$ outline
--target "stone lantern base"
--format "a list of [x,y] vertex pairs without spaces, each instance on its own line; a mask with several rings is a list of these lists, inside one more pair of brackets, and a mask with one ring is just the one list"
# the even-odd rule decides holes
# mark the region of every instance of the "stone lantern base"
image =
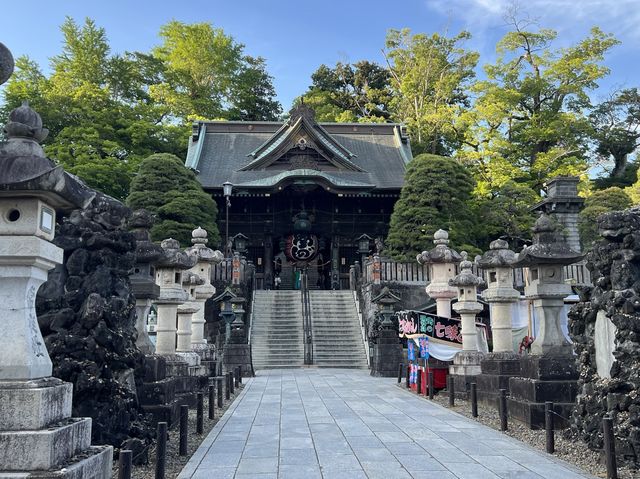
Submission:
[[481,362],[481,373],[476,377],[478,401],[483,404],[498,409],[499,403],[500,389],[506,389],[509,394],[509,381],[511,377],[519,376],[521,371],[521,356],[513,352],[496,352],[487,354]]
[[91,447],[91,418],[71,418],[72,384],[51,377],[42,379],[27,381],[4,381],[0,383],[0,423],[2,427],[0,434],[0,477],[23,478],[33,477],[44,478],[84,478],[107,479],[111,477],[112,458],[113,450],[111,446]]
[[181,361],[179,362],[183,367],[185,375],[179,376],[168,376],[168,366],[173,367],[175,373],[178,366],[174,363],[168,362],[166,357],[155,355],[145,357],[145,375],[142,386],[137,393],[143,409],[146,413],[151,414],[156,422],[161,421],[167,422],[169,427],[178,422],[180,406],[185,405],[194,406],[196,402],[196,393],[200,385],[197,378],[188,377],[188,365]]
[[373,347],[373,358],[371,366],[371,375],[378,377],[397,377],[398,373],[399,363],[403,361],[402,352],[402,346],[400,345],[397,332],[392,329],[384,329],[379,332],[377,340]]
[[253,372],[251,358],[251,350],[250,345],[245,342],[245,338],[243,330],[239,329],[234,329],[228,342],[224,345],[223,354],[223,367],[225,371],[233,371],[240,366],[243,377],[249,377],[253,376]]
[[508,411],[509,417],[518,420],[532,429],[540,429],[545,427],[545,401],[552,401],[554,405],[554,411],[561,416],[555,416],[555,426],[559,428],[568,427],[568,422],[562,418],[569,418],[575,403],[576,396],[578,391],[576,358],[572,356],[551,356],[529,355],[521,358],[521,372],[519,377],[510,377],[509,382],[510,397],[508,399]]
[[449,367],[449,375],[453,377],[455,393],[455,396],[463,399],[467,398],[471,387],[471,383],[476,382],[476,378],[480,373],[480,363],[485,354],[478,351],[461,351],[454,356],[453,363]]

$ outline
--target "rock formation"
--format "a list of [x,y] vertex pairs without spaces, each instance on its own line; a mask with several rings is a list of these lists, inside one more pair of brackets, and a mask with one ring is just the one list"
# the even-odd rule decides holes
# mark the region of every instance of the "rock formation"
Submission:
[[591,271],[594,287],[581,293],[581,301],[570,311],[570,332],[578,358],[579,368],[579,393],[576,407],[573,412],[571,430],[585,441],[593,449],[603,448],[602,419],[605,413],[612,413],[616,438],[616,450],[619,461],[640,464],[640,208],[604,214],[597,220],[601,238],[587,255],[587,267]]
[[64,250],[64,264],[51,271],[48,280],[40,289],[37,300],[38,321],[53,363],[53,375],[74,384],[73,414],[93,418],[92,440],[120,447],[124,444],[136,451],[150,432],[137,402],[136,387],[141,384],[143,371],[143,356],[136,346],[135,298],[132,293],[129,276],[136,262],[136,243],[134,235],[125,230],[125,222],[131,211],[119,202],[99,192],[87,209],[74,211],[68,216],[60,220],[54,243]]

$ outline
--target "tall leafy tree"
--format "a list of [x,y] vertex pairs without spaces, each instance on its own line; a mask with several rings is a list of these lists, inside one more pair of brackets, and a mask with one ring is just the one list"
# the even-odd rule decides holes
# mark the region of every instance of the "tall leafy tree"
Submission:
[[217,206],[211,196],[205,192],[193,172],[184,166],[183,161],[174,155],[164,153],[152,155],[143,160],[131,185],[131,190],[126,202],[133,209],[145,209],[157,216],[157,220],[151,231],[152,240],[159,241],[171,237],[179,241],[183,247],[190,245],[192,231],[199,226],[207,230],[212,244],[218,244],[220,237],[215,221],[217,216]]
[[617,183],[621,186],[627,186],[635,181],[637,166],[631,164],[629,157],[640,145],[640,93],[636,87],[619,91],[611,97],[596,106],[589,115],[589,119],[594,128],[596,147],[596,152],[599,157],[608,168],[608,177],[602,178],[598,183],[608,185]]
[[363,60],[353,64],[339,62],[332,68],[322,64],[312,75],[312,84],[301,100],[310,105],[316,112],[316,118],[321,121],[334,122],[376,122],[387,121],[390,117],[389,106],[391,99],[389,87],[389,74],[385,68],[373,62]]
[[282,112],[282,108],[279,102],[275,99],[276,95],[271,76],[267,73],[265,58],[245,56],[231,91],[231,106],[226,116],[228,120],[257,121],[277,121]]
[[513,29],[500,40],[497,46],[498,59],[495,64],[484,65],[487,79],[476,83],[473,90],[478,97],[473,109],[462,114],[458,123],[464,135],[464,148],[461,154],[473,167],[482,193],[494,191],[509,180],[525,183],[536,192],[540,190],[544,182],[554,176],[565,174],[586,176],[588,164],[586,154],[589,139],[590,127],[585,111],[590,105],[589,94],[609,71],[602,63],[605,55],[618,42],[611,36],[594,27],[588,37],[567,48],[552,48],[557,32],[546,29],[530,30],[531,24],[512,18]]
[[412,34],[408,28],[402,30],[390,30],[387,35],[385,53],[393,96],[391,108],[393,119],[407,124],[412,135],[414,150],[440,154],[449,152],[458,145],[459,132],[454,128],[455,118],[470,105],[466,92],[474,75],[474,70],[479,57],[477,53],[464,49],[464,43],[471,37],[467,31],[452,37],[438,34]]
[[475,181],[465,167],[452,158],[420,153],[409,163],[405,177],[405,183],[391,217],[390,228],[385,245],[385,253],[396,259],[410,260],[429,246],[429,240],[440,227],[449,231],[451,240],[455,246],[473,250],[475,246],[473,236],[475,219],[469,205]]

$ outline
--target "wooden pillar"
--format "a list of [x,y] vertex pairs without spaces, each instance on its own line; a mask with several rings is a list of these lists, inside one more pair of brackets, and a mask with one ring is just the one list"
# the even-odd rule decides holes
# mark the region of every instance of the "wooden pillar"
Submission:
[[272,289],[273,285],[274,273],[273,252],[272,237],[270,234],[265,234],[264,239],[264,251],[263,255],[264,267],[264,289]]

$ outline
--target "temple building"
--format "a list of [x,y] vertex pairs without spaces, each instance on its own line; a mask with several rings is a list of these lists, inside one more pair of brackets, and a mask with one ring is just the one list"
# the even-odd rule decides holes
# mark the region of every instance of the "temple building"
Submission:
[[[218,206],[218,225],[223,238],[228,225],[229,248],[243,254],[257,266],[258,287],[269,288],[279,282],[282,289],[297,288],[299,264],[307,266],[310,289],[347,288],[349,265],[380,249],[387,232],[391,213],[403,185],[406,166],[412,158],[408,135],[403,125],[388,123],[376,124],[354,123],[316,123],[312,109],[302,103],[292,110],[287,122],[214,121],[194,123],[185,165],[195,171],[206,192],[211,193]],[[225,224],[227,203],[223,188],[224,183],[232,183],[232,194],[229,198],[229,225]]]

